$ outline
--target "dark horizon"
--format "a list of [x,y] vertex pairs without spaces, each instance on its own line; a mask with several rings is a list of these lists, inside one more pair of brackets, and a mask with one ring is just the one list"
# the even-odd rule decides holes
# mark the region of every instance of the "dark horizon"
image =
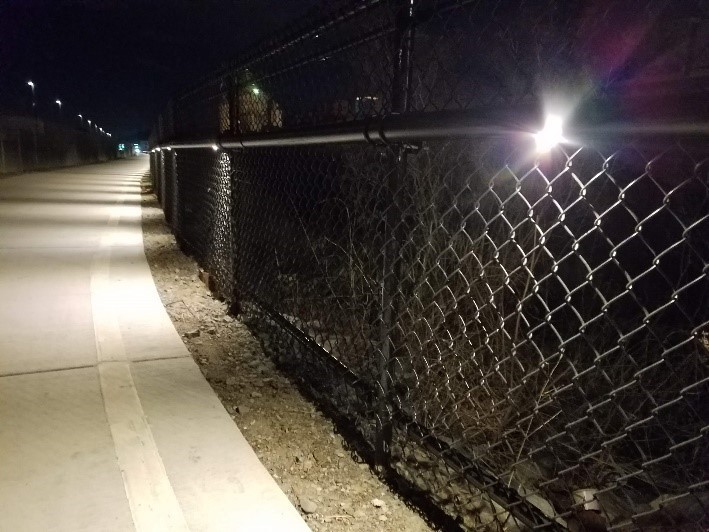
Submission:
[[234,2],[227,0],[155,0],[148,3],[137,0],[10,0],[0,11],[0,109],[29,113],[31,104],[31,89],[26,85],[29,79],[35,83],[38,109],[45,116],[59,115],[53,101],[61,99],[63,117],[82,115],[112,132],[114,138],[141,137],[150,129],[153,121],[171,95],[217,68],[243,50],[272,34],[313,6],[315,0],[243,0]]

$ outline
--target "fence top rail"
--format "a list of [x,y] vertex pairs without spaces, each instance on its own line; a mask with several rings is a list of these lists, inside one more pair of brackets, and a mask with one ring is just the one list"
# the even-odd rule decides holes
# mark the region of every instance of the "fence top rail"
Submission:
[[[396,143],[416,143],[420,141],[451,138],[500,137],[515,137],[532,139],[542,126],[542,113],[537,109],[527,107],[494,114],[477,111],[443,111],[435,113],[397,114],[387,115],[377,120],[360,120],[351,122],[307,127],[295,129],[237,135],[230,133],[186,139],[166,139],[152,148],[199,149],[223,149],[362,143],[381,145]],[[564,127],[565,139],[571,144],[579,143],[589,145],[620,137],[643,138],[684,137],[701,138],[709,136],[709,122],[679,121],[675,122],[657,121],[639,122],[618,122],[589,125],[573,122]]]

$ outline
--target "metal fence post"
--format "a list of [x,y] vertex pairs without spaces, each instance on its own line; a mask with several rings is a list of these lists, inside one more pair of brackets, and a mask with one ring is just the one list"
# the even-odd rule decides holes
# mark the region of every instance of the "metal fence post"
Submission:
[[151,182],[150,183],[153,193],[156,193],[157,187],[156,189],[157,177],[157,162],[156,164],[157,157],[155,149],[151,149],[150,156],[150,178]]
[[238,77],[229,75],[227,83],[228,97],[229,127],[229,131],[232,135],[236,135],[240,132],[239,115],[238,88]]
[[172,185],[171,196],[169,200],[171,207],[171,218],[170,222],[176,237],[180,237],[180,232],[179,217],[180,219],[178,200],[178,193],[177,160],[177,150],[169,150],[169,163],[171,166],[171,175]]
[[[238,260],[236,255],[238,232],[238,225],[236,221],[238,217],[237,208],[241,199],[238,193],[236,159],[233,150],[228,150],[230,169],[229,183],[230,189],[230,207],[231,213],[229,217],[231,225],[230,229],[231,273],[232,280],[230,310],[234,314],[239,314],[241,310],[241,301],[239,290]],[[239,138],[241,131],[240,118],[239,85],[239,78],[237,73],[228,77],[228,91],[229,133],[233,136]]]
[[[392,370],[393,355],[398,345],[396,327],[398,316],[398,296],[401,280],[401,271],[400,251],[406,235],[402,234],[405,230],[402,218],[403,210],[398,199],[407,173],[407,146],[402,144],[394,147],[393,166],[388,178],[387,189],[388,208],[386,217],[381,296],[382,311],[380,337],[380,354],[378,367],[379,379],[379,399],[377,437],[375,456],[376,463],[379,468],[389,466],[393,433],[391,406]],[[392,94],[392,110],[394,114],[406,113],[409,106],[410,74],[410,61],[413,48],[414,30],[414,0],[401,0],[394,40],[395,50],[394,72]]]

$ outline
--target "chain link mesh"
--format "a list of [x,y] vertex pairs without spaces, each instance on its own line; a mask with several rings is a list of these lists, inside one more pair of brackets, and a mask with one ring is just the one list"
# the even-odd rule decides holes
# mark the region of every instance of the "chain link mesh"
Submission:
[[[709,524],[709,154],[705,131],[649,135],[640,128],[566,142],[544,155],[535,155],[531,137],[524,130],[396,144],[358,143],[218,149],[219,134],[298,132],[298,128],[378,119],[393,113],[449,113],[478,108],[487,114],[540,100],[542,85],[584,93],[591,77],[603,77],[581,117],[596,124],[619,117],[632,122],[669,112],[679,119],[706,120],[707,49],[709,13],[701,2],[643,2],[643,10],[583,3],[426,1],[412,2],[341,2],[320,21],[306,21],[285,35],[245,54],[229,68],[177,98],[155,128],[155,145],[172,140],[215,139],[214,148],[155,150],[150,155],[156,191],[179,242],[217,279],[218,291],[239,308],[270,354],[348,426],[352,440],[407,489],[419,491],[464,529],[705,530]],[[622,69],[602,47],[621,27],[629,31]]]

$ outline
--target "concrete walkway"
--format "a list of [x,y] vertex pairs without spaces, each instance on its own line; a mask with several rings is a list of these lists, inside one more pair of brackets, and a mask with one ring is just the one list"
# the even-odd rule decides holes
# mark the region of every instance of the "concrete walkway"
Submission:
[[133,160],[0,179],[0,532],[33,531],[211,531],[224,530],[303,531],[309,529],[254,454],[192,360],[160,302],[143,252],[140,205],[140,181],[149,164],[146,157]]

